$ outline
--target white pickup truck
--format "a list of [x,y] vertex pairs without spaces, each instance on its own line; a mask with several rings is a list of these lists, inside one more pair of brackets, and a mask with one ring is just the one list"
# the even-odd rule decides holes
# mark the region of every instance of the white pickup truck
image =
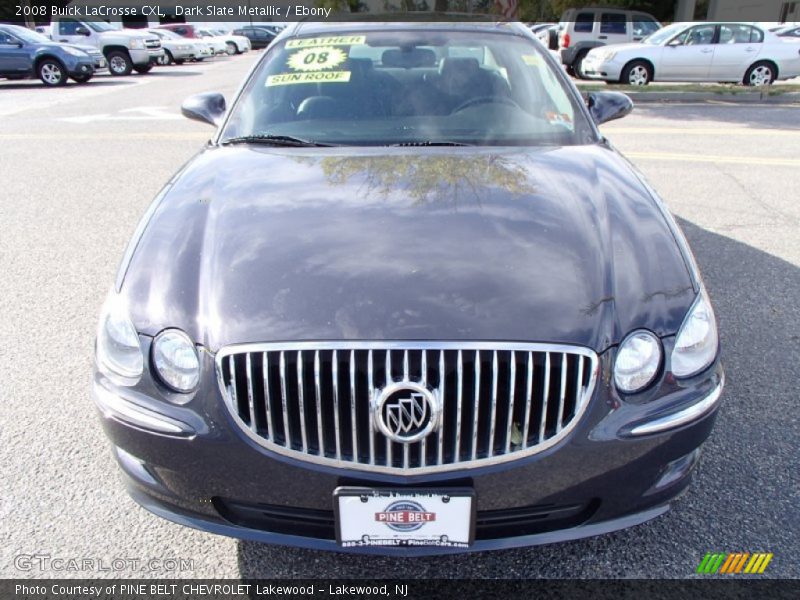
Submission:
[[147,73],[165,54],[158,36],[145,31],[133,29],[118,29],[103,21],[83,20],[65,16],[64,18],[54,18],[51,23],[50,34],[54,41],[94,46],[105,55],[110,73],[117,76],[128,75],[134,70],[140,73]]

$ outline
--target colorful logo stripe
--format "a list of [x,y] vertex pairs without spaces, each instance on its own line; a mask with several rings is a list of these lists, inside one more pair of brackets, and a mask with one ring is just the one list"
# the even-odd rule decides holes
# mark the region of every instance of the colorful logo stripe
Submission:
[[762,574],[773,557],[773,553],[707,553],[695,571],[699,574],[737,574],[741,573],[750,574]]

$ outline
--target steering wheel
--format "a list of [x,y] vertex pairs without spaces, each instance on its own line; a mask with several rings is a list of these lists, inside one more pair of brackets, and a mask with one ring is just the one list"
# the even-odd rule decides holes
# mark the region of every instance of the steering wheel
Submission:
[[478,96],[467,100],[459,105],[450,112],[454,114],[472,106],[487,103],[497,103],[509,105],[521,110],[521,108],[514,100],[507,96],[499,95],[488,95],[484,96]]

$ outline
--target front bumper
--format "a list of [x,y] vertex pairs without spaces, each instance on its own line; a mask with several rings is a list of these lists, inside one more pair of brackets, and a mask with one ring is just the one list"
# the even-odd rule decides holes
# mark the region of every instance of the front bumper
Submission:
[[157,49],[133,49],[129,50],[129,54],[134,65],[139,65],[137,66],[152,64],[156,64],[160,58],[164,56],[164,51],[162,47]]
[[204,354],[201,390],[183,405],[168,403],[158,385],[146,376],[134,389],[117,386],[96,373],[92,392],[132,497],[149,511],[187,526],[244,539],[311,548],[373,554],[415,555],[460,552],[464,549],[432,547],[375,547],[343,548],[336,544],[333,527],[333,491],[340,486],[428,488],[469,487],[475,490],[477,506],[476,539],[469,551],[489,550],[561,541],[596,535],[641,523],[662,514],[689,483],[699,448],[712,429],[723,385],[722,367],[718,364],[689,381],[677,382],[667,373],[654,389],[635,402],[622,399],[609,382],[613,351],[602,356],[597,386],[584,416],[569,436],[547,451],[503,464],[409,476],[318,465],[274,453],[256,444],[240,430],[222,403],[211,356]]
[[95,63],[91,58],[78,59],[66,66],[70,77],[84,77],[89,76],[95,73]]
[[582,69],[584,76],[590,79],[594,79],[610,81],[619,81],[621,76],[621,72],[623,65],[612,60],[603,60],[589,53],[584,59],[582,65]]

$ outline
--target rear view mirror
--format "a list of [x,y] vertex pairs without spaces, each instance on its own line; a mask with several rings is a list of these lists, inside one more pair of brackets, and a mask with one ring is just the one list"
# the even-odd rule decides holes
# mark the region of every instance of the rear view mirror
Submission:
[[595,121],[598,125],[612,120],[622,118],[631,112],[634,106],[632,100],[625,94],[618,92],[595,92],[589,94],[587,103],[590,113]]
[[223,95],[215,92],[203,93],[192,96],[186,99],[181,106],[181,111],[184,116],[190,119],[195,120],[213,125],[219,125],[226,110],[226,102]]

